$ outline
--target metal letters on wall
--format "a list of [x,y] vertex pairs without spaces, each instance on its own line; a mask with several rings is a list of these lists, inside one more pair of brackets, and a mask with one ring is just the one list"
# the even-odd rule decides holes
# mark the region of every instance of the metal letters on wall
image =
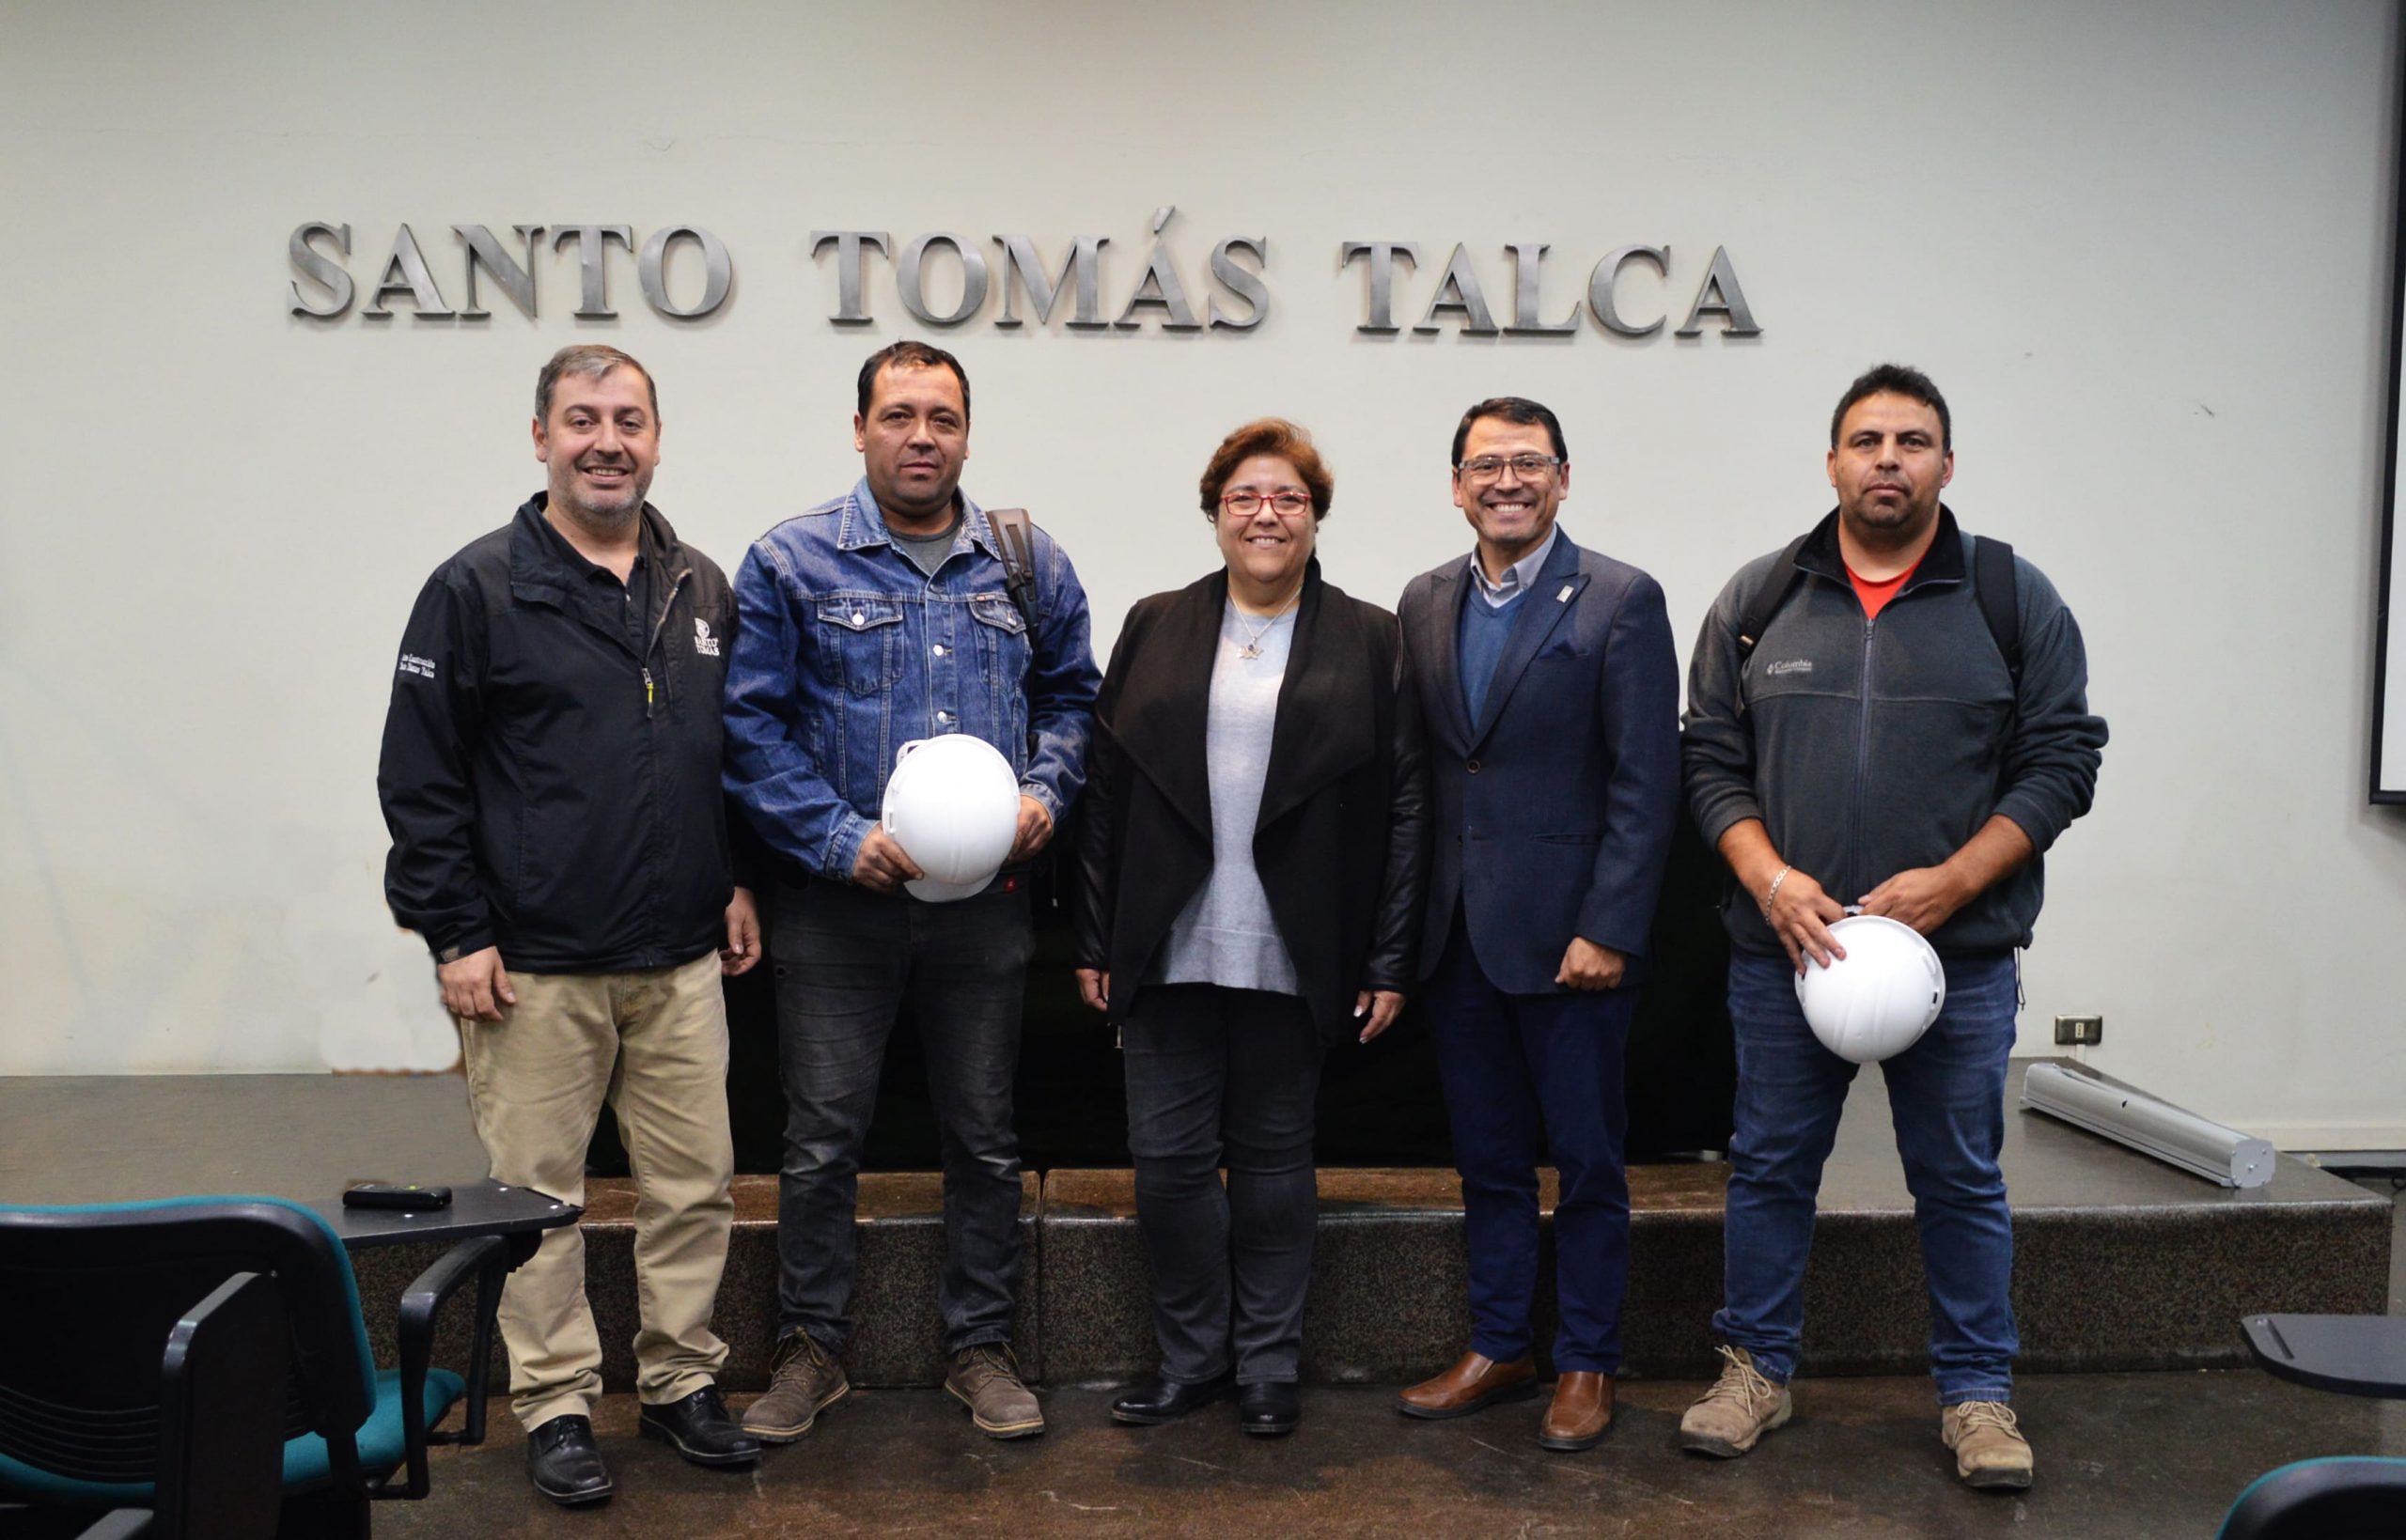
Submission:
[[[811,260],[833,269],[835,305],[827,319],[837,327],[873,323],[867,274],[873,257],[890,265],[894,293],[904,312],[925,327],[962,328],[988,315],[997,329],[1048,324],[1066,300],[1070,331],[1142,330],[1149,319],[1163,332],[1251,333],[1273,313],[1268,237],[1233,234],[1216,242],[1192,283],[1166,233],[1177,210],[1165,205],[1153,211],[1145,260],[1116,307],[1106,303],[1105,235],[1075,234],[1052,266],[1031,236],[930,231],[898,244],[889,231],[824,229],[809,232]],[[642,302],[664,318],[689,321],[717,314],[734,290],[730,249],[709,229],[687,224],[655,229],[639,245],[629,225],[511,226],[507,240],[483,224],[452,226],[459,259],[445,266],[463,303],[455,310],[411,226],[398,225],[359,317],[387,322],[401,307],[420,320],[490,319],[481,298],[495,290],[528,320],[539,318],[541,257],[573,253],[578,319],[613,319],[610,247],[633,256]],[[1690,289],[1667,242],[1622,244],[1604,253],[1587,272],[1585,300],[1549,317],[1542,296],[1549,242],[1523,240],[1503,248],[1511,275],[1501,318],[1470,247],[1454,243],[1419,307],[1412,333],[1555,337],[1581,331],[1583,311],[1603,332],[1634,339],[1657,334],[1670,322],[1673,284],[1691,293],[1673,335],[1695,338],[1711,323],[1728,337],[1761,334],[1726,248],[1715,246]],[[352,225],[310,220],[289,236],[290,313],[326,321],[349,315],[359,294]],[[1394,240],[1344,240],[1337,250],[1336,272],[1360,267],[1365,295],[1358,334],[1398,335],[1402,287],[1441,246]],[[1633,299],[1619,287],[1627,272],[1649,269],[1662,300]],[[670,291],[672,255],[686,247],[700,260],[700,288],[693,288],[690,261],[680,264],[679,296]]]

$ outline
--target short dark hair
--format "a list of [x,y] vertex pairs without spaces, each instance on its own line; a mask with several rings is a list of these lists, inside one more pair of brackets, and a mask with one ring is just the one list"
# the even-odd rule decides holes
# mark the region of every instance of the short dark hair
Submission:
[[536,417],[546,424],[557,381],[564,375],[597,381],[620,366],[633,368],[645,379],[655,424],[660,416],[656,385],[648,370],[630,355],[616,348],[596,344],[566,346],[555,352],[539,372],[536,398]]
[[1250,422],[1226,435],[1211,458],[1199,482],[1201,506],[1208,519],[1217,520],[1221,494],[1239,465],[1254,456],[1273,456],[1287,460],[1294,467],[1310,496],[1316,523],[1326,517],[1333,500],[1334,477],[1305,429],[1288,420],[1272,417]]
[[970,385],[963,367],[953,354],[921,341],[907,339],[890,345],[871,354],[861,367],[857,383],[857,412],[866,420],[876,377],[887,365],[909,368],[946,367],[953,372],[961,386],[964,421],[970,416]]
[[1478,402],[1466,411],[1459,424],[1453,438],[1449,463],[1459,467],[1462,458],[1468,432],[1475,422],[1483,418],[1495,418],[1525,426],[1541,426],[1546,429],[1555,457],[1567,464],[1569,459],[1565,439],[1558,420],[1554,412],[1539,403],[1519,397],[1497,397]]
[[1951,416],[1945,398],[1928,376],[1913,366],[1885,362],[1871,368],[1853,381],[1840,399],[1831,420],[1830,445],[1834,450],[1838,445],[1843,419],[1852,406],[1876,394],[1898,394],[1932,409],[1941,423],[1941,450],[1951,452]]

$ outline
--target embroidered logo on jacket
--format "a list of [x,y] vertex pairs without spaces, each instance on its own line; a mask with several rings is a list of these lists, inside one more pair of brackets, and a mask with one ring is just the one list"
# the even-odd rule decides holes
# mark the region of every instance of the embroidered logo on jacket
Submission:
[[436,677],[436,665],[434,660],[409,654],[405,652],[399,656],[398,670],[399,674],[415,676],[430,679]]
[[695,647],[697,654],[711,657],[719,657],[721,653],[719,640],[713,636],[706,620],[697,616],[695,621]]
[[1772,662],[1764,669],[1767,677],[1775,677],[1793,675],[1809,675],[1813,670],[1813,661],[1808,659],[1789,659]]

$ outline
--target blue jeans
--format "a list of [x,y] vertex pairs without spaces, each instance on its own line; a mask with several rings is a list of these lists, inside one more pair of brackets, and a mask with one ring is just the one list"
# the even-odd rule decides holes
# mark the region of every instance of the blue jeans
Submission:
[[1531,1314],[1539,1257],[1539,1163],[1550,1152],[1560,1178],[1554,1228],[1560,1325],[1552,1352],[1555,1372],[1618,1373],[1622,1357],[1620,1328],[1629,1270],[1629,1208],[1625,1164],[1624,1056],[1637,992],[1633,988],[1520,996],[1496,988],[1478,962],[1458,916],[1424,999],[1449,1118],[1456,1164],[1463,1184],[1474,1351],[1501,1362],[1523,1358],[1533,1350]]
[[1291,1382],[1298,1378],[1303,1314],[1318,1218],[1313,1147],[1316,1097],[1324,1050],[1308,1008],[1294,996],[1206,985],[1169,985],[1141,989],[1125,1028],[1125,1069],[1137,1211],[1151,1266],[1161,1378],[1197,1384],[1232,1370],[1241,1383]]
[[[1998,1159],[2003,1138],[2008,1060],[2014,1043],[2019,973],[2011,956],[1945,958],[1946,996],[1940,1017],[1912,1047],[1883,1064],[1898,1151],[1914,1205],[1931,1315],[1930,1361],[1940,1404],[2009,1400],[2018,1339],[2010,1303],[2011,1220]],[[1712,1319],[1716,1335],[1749,1351],[1766,1378],[1785,1383],[1796,1369],[1804,1318],[1804,1282],[1822,1172],[1857,1066],[1828,1051],[1812,1034],[1795,995],[1795,972],[1785,957],[1738,953],[1731,957],[1728,992],[1739,1069],[1726,1229],[1725,1306]]]
[[1013,1119],[1013,1090],[1021,1040],[1023,980],[1033,943],[1026,894],[999,888],[956,903],[931,904],[816,879],[777,893],[773,934],[781,1072],[789,1112],[779,1189],[779,1334],[800,1329],[836,1354],[848,1345],[856,1259],[855,1211],[860,1152],[873,1112],[887,1039],[906,997],[913,1003],[924,1045],[942,1153],[945,1256],[938,1295],[946,1353],[1009,1339],[1019,1274],[1020,1160]]

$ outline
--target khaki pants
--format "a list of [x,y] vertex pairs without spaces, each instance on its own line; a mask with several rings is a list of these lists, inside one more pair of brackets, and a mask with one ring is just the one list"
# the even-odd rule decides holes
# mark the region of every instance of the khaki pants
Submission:
[[[716,954],[679,967],[601,974],[511,974],[518,1001],[502,1022],[459,1021],[472,1114],[496,1179],[583,1205],[586,1151],[604,1099],[615,1109],[636,1184],[634,1260],[641,1327],[634,1340],[639,1397],[648,1405],[679,1400],[714,1380],[728,1350],[710,1327],[731,1231],[733,1154],[726,1097],[727,1031]],[[510,1358],[513,1409],[527,1430],[564,1414],[586,1414],[602,1393],[600,1340],[585,1292],[585,1249],[578,1226],[547,1231],[537,1253],[508,1279],[498,1321]]]

